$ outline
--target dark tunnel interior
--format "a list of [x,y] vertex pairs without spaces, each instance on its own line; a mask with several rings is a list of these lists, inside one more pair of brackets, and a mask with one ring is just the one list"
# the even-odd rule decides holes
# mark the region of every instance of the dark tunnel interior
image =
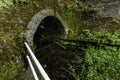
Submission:
[[48,45],[52,43],[53,43],[54,39],[56,38],[60,38],[64,36],[65,30],[63,25],[60,21],[59,19],[54,16],[48,16],[44,18],[39,25],[34,35],[34,45],[36,46],[36,50]]

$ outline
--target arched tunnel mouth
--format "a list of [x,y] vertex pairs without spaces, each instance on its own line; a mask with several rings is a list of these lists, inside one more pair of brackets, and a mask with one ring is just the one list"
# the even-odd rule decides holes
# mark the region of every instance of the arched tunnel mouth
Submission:
[[[61,65],[56,64],[57,60],[56,60],[58,56],[62,56],[64,53],[64,49],[59,46],[56,45],[56,41],[59,39],[64,38],[66,34],[65,35],[66,31],[65,33],[65,27],[59,19],[54,16],[48,16],[44,18],[40,23],[34,35],[33,44],[34,42],[35,50],[35,54],[37,58],[40,62],[44,68],[47,72],[50,77],[50,78],[54,78],[53,77],[54,72],[53,74],[54,69],[52,69],[58,67]],[[60,79],[62,78],[58,79],[58,80],[62,80]],[[52,73],[52,74],[49,73],[53,72]],[[63,70],[58,70],[61,71]]]
[[52,44],[54,44],[57,39],[60,39],[65,37],[65,30],[63,24],[61,23],[59,19],[54,16],[48,16],[44,18],[40,23],[34,35],[34,37],[33,42],[36,48],[35,47],[35,52],[38,52],[40,49]]
[[51,79],[54,80],[75,80],[73,75],[70,74],[72,73],[66,72],[67,67],[68,69],[69,67],[68,63],[69,65],[71,62],[71,58],[75,58],[76,56],[74,55],[76,50],[76,55],[80,55],[84,53],[83,52],[78,46],[76,47],[68,45],[61,44],[62,46],[62,47],[55,43],[57,42],[61,42],[61,40],[66,38],[68,29],[66,25],[63,21],[60,16],[56,15],[55,17],[53,14],[47,13],[44,15],[40,13],[40,15],[38,12],[38,14],[34,16],[28,25],[29,30],[27,31],[26,36],[27,39],[29,43],[33,43],[34,45],[34,51],[35,55],[42,65],[45,70],[48,74]]

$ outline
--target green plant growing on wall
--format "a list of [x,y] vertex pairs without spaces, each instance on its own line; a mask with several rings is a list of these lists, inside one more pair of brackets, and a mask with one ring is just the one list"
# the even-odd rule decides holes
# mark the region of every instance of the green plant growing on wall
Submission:
[[81,57],[77,55],[79,54],[75,53],[74,54],[74,58],[72,60],[68,60],[69,66],[68,65],[69,74],[72,74],[74,80],[102,80],[107,79],[111,80],[111,79],[115,80],[119,80],[120,72],[120,56],[119,52],[120,48],[118,47],[104,46],[104,47],[88,46],[87,48],[83,48],[84,54],[85,52],[84,58],[83,56]]
[[[89,70],[88,70],[88,80],[89,78],[93,79],[96,79],[98,76],[98,79],[118,79],[119,69],[119,65],[120,67],[119,63],[119,59],[118,55],[119,57],[119,52],[118,52],[120,49],[116,47],[110,47],[107,46],[103,47],[99,47],[98,49],[96,48],[95,50],[95,47],[91,47],[87,48],[86,57],[85,56],[86,60],[85,61],[87,65]],[[89,71],[92,72],[90,71],[94,71],[93,73],[95,74],[91,75],[91,73],[89,73]],[[89,76],[90,74],[91,76]],[[115,65],[117,66],[114,66]],[[115,75],[112,75],[113,74]]]
[[99,44],[103,44],[114,45],[118,45],[119,47],[120,43],[120,34],[116,32],[111,33],[107,33],[103,32],[105,33],[101,32],[97,32],[86,29],[82,30],[82,31],[78,33],[74,32],[74,30],[70,30],[69,33],[69,34],[73,34],[69,36],[69,39],[72,40],[84,41],[93,42]]
[[13,4],[12,0],[4,0],[0,1],[0,9],[4,8],[8,8],[13,5]]
[[10,34],[6,32],[7,33],[3,33],[6,34],[3,38],[1,35],[0,40],[0,44],[2,47],[1,46],[0,57],[1,61],[0,62],[0,67],[1,65],[0,70],[0,77],[1,75],[0,80],[6,80],[4,79],[8,80],[6,79],[12,79],[17,75],[21,65],[18,64],[22,61],[20,61],[20,56],[18,57],[19,54],[18,53],[16,49],[15,48],[16,44],[15,43],[14,37]]

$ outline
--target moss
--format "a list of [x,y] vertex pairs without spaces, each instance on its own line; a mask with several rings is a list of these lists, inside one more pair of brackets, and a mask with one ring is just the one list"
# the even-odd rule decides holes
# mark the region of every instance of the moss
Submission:
[[0,80],[11,80],[15,78],[15,76],[17,76],[19,72],[21,65],[17,63],[16,62],[11,60],[7,61],[6,62],[6,58],[3,63],[2,61],[0,64],[1,68],[0,66],[0,77],[1,75]]
[[[115,79],[117,80],[119,76],[119,65],[120,67],[119,62],[119,56],[118,58],[119,54],[119,48],[115,47],[111,47],[105,46],[107,47],[101,47],[97,48],[90,46],[92,47],[86,48],[88,49],[84,52],[86,52],[86,57],[84,58],[86,58],[85,62],[88,68],[87,75],[87,79],[97,79],[95,78],[102,79]],[[91,72],[92,70],[92,74]],[[115,65],[117,66],[114,66]]]
[[40,7],[42,6],[37,6],[37,1],[35,1],[32,3],[30,2],[29,6],[28,3],[12,3],[14,4],[13,6],[9,6],[5,8],[6,7],[2,7],[2,10],[0,12],[1,13],[0,18],[0,48],[0,67],[1,65],[0,70],[0,80],[11,80],[16,79],[16,75],[17,77],[21,71],[22,72],[24,68],[24,61],[22,56],[24,56],[21,54],[24,54],[23,39],[24,33],[26,29],[27,24],[33,15],[41,9]]
[[[5,4],[0,11],[0,62],[0,80],[9,80],[18,79],[17,77],[21,71],[23,71],[24,67],[24,63],[21,56],[22,56],[21,53],[24,54],[23,43],[23,36],[26,29],[26,27],[29,21],[34,14],[38,12],[42,9],[48,8],[53,9],[59,13],[70,27],[69,36],[68,35],[69,38],[78,40],[79,39],[96,41],[99,43],[101,42],[106,43],[106,42],[114,44],[120,44],[119,40],[115,37],[119,38],[120,37],[115,34],[110,34],[102,35],[103,33],[98,32],[94,32],[94,33],[88,30],[86,30],[82,35],[81,30],[86,29],[90,29],[96,31],[109,32],[118,30],[119,24],[119,19],[114,21],[113,18],[104,16],[95,16],[96,12],[94,11],[100,11],[99,7],[95,8],[94,7],[96,6],[92,6],[89,10],[89,5],[83,5],[81,11],[81,6],[78,6],[78,3],[74,3],[73,1],[64,2],[60,4],[61,3],[54,3],[53,0],[46,1],[44,0],[38,1],[40,0],[23,0],[25,1],[17,0],[13,0],[15,1],[9,4],[15,4],[13,5],[9,5]],[[80,57],[76,49],[74,52],[71,48],[71,54],[68,55],[68,53],[61,55],[64,57],[59,57],[60,61],[60,63],[65,62],[62,64],[62,68],[55,68],[52,73],[60,74],[59,70],[64,70],[66,73],[66,75],[60,75],[64,78],[69,78],[71,75],[74,80],[85,79],[96,79],[94,80],[101,79],[118,79],[120,75],[118,74],[120,65],[118,64],[120,63],[119,58],[120,58],[119,53],[119,48],[115,47],[99,47],[88,46],[88,48],[85,48],[85,57]],[[84,2],[86,0],[80,0]],[[59,59],[57,57],[57,59],[55,62]],[[4,6],[8,5],[7,6],[7,7]],[[97,39],[100,38],[100,40]],[[68,64],[67,65],[67,66],[64,65]]]
[[[41,0],[42,1],[36,0],[33,1],[29,0],[23,0],[25,1],[19,0],[9,1],[4,3],[4,0],[3,1],[1,1],[5,4],[2,6],[1,4],[0,9],[1,7],[0,14],[1,14],[0,17],[0,60],[1,58],[0,67],[0,76],[3,76],[0,79],[1,80],[9,80],[18,79],[18,77],[23,77],[19,75],[21,74],[20,73],[24,72],[24,65],[27,65],[25,64],[23,59],[24,59],[23,55],[25,55],[24,50],[23,39],[25,30],[28,28],[26,27],[28,23],[34,14],[38,12],[42,9],[47,8],[53,8],[53,6],[54,5],[50,4],[51,2],[47,3],[45,2],[47,1]],[[48,4],[50,5],[46,6]],[[9,5],[7,5],[8,3]],[[52,7],[50,7],[51,5]],[[9,3],[10,1],[10,4]],[[14,5],[11,5],[12,4]]]

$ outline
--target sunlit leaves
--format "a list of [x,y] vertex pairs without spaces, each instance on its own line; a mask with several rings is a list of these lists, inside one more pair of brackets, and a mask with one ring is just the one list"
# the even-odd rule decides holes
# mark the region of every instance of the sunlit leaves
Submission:
[[[86,52],[85,60],[85,64],[86,64],[88,69],[87,73],[88,71],[87,75],[87,79],[93,79],[91,80],[96,79],[98,77],[102,79],[115,79],[117,80],[120,75],[119,76],[120,65],[120,61],[119,57],[120,53],[119,52],[120,48],[107,46],[103,47],[96,48],[92,46],[89,46],[89,48],[87,48],[85,52]],[[94,75],[92,74],[97,74],[97,77]]]
[[11,6],[12,4],[13,6],[13,2],[12,1],[14,0],[3,0],[1,1],[0,2],[0,9],[5,8],[7,8]]

